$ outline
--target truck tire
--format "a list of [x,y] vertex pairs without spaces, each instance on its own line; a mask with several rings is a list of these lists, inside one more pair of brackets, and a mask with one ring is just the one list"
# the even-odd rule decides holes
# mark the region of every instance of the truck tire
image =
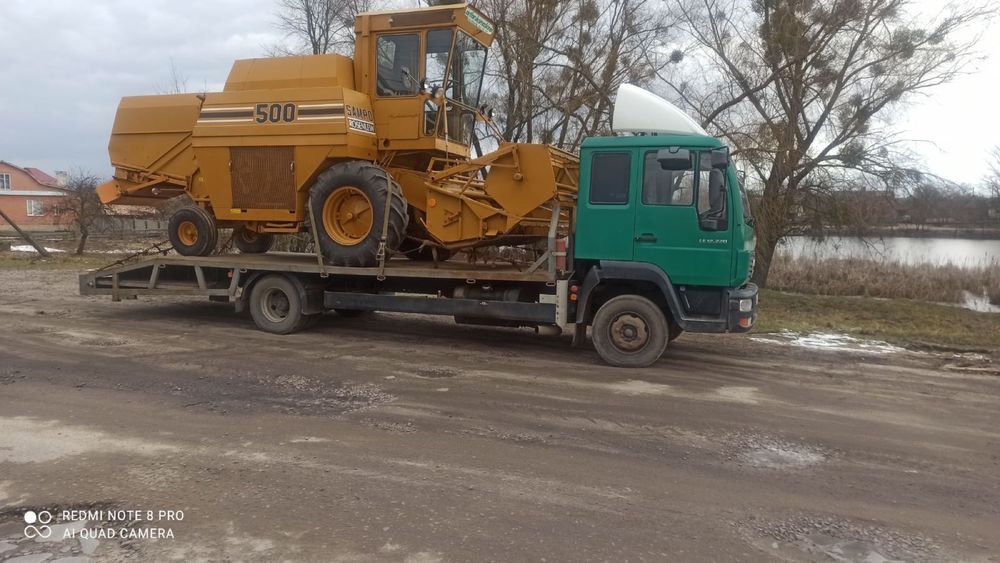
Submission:
[[612,365],[620,367],[646,367],[657,361],[666,350],[669,340],[669,327],[666,317],[656,304],[644,297],[633,295],[622,295],[611,299],[602,305],[595,315],[592,328],[592,335],[595,348],[603,360]]
[[168,224],[168,237],[174,249],[183,256],[207,256],[213,253],[216,249],[218,241],[218,232],[215,220],[205,209],[194,205],[181,208],[170,217]]
[[303,304],[300,291],[294,282],[284,275],[276,274],[270,274],[260,279],[253,284],[249,298],[249,307],[251,315],[257,327],[263,331],[276,334],[288,334],[296,332],[308,326],[317,315],[305,315],[302,311]]
[[407,204],[400,187],[383,168],[368,162],[352,161],[335,165],[320,175],[316,183],[310,190],[310,204],[319,236],[319,244],[325,258],[334,265],[364,267],[376,265],[385,213],[389,213],[386,252],[392,252],[398,249],[404,238],[408,222]]
[[274,239],[273,234],[267,233],[258,233],[242,226],[234,230],[233,239],[234,244],[239,251],[244,254],[259,254],[268,252],[273,245]]

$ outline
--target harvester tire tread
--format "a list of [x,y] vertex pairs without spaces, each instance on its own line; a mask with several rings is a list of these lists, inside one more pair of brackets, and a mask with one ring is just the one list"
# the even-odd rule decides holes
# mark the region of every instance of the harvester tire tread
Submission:
[[[368,267],[378,264],[377,256],[382,234],[386,202],[389,201],[389,218],[385,249],[387,253],[395,252],[404,240],[409,219],[408,206],[400,185],[382,168],[367,161],[350,161],[337,164],[321,174],[311,189],[309,205],[318,224],[315,229],[319,234],[319,245],[325,258],[335,266]],[[371,230],[362,242],[350,246],[341,244],[330,237],[323,226],[323,212],[326,201],[339,187],[350,186],[362,191],[371,203],[374,212]]]
[[[207,256],[215,253],[218,243],[218,231],[214,217],[206,210],[195,205],[190,205],[177,210],[170,218],[168,224],[168,237],[171,244],[178,253],[184,256]],[[192,224],[195,231],[192,239],[190,230]],[[181,230],[185,231],[189,234],[183,234]]]

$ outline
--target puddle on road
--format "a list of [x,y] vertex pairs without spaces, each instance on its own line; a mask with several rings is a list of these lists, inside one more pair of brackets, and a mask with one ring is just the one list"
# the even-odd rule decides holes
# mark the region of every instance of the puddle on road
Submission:
[[954,558],[944,553],[936,542],[923,536],[908,534],[867,522],[860,522],[833,517],[802,517],[771,521],[754,518],[738,524],[744,531],[751,543],[771,554],[783,559],[796,559],[819,556],[833,561],[849,563],[884,563],[900,561],[949,560]]
[[103,454],[126,453],[141,455],[151,455],[177,450],[172,446],[124,437],[115,436],[96,429],[66,425],[54,420],[42,421],[25,417],[0,417],[0,462],[27,463],[52,461],[60,458],[92,452],[98,452]]
[[749,465],[756,467],[773,469],[796,468],[806,467],[818,464],[825,460],[825,456],[805,448],[799,448],[770,444],[740,454],[740,459]]
[[723,437],[724,446],[723,451],[727,461],[745,467],[764,470],[793,470],[809,468],[825,462],[831,457],[831,453],[819,446],[794,442],[775,437],[751,433],[733,433]]

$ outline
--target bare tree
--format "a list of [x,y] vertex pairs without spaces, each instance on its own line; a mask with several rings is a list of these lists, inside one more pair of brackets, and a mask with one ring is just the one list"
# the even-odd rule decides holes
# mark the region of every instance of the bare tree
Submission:
[[168,82],[164,85],[158,84],[154,85],[154,91],[158,94],[173,94],[184,93],[188,91],[188,79],[186,75],[178,69],[175,61],[172,57],[170,60],[170,74],[168,78]]
[[611,99],[620,83],[648,84],[668,63],[670,57],[663,54],[670,24],[661,2],[649,0],[485,0],[478,5],[496,22],[495,62],[490,69],[491,87],[487,97],[497,109],[502,132],[507,140],[550,143],[565,148],[575,148],[587,135],[606,134],[610,131]]
[[978,38],[962,39],[964,33],[993,14],[987,8],[951,5],[935,18],[917,17],[910,0],[683,0],[679,5],[687,38],[687,81],[679,71],[663,77],[675,95],[693,110],[709,130],[728,139],[749,169],[751,179],[760,192],[754,212],[758,237],[755,282],[765,285],[777,242],[801,227],[803,201],[827,195],[849,182],[867,189],[874,186],[894,190],[921,183],[923,175],[905,150],[910,143],[894,134],[892,115],[915,95],[924,93],[960,75],[975,57],[974,47]]
[[50,206],[50,210],[62,219],[69,221],[77,232],[77,244],[74,253],[78,255],[83,254],[90,235],[107,226],[106,219],[113,215],[109,208],[101,203],[96,191],[100,180],[97,176],[83,171],[76,171],[70,177],[65,188],[70,193],[59,202]]
[[985,184],[990,202],[990,209],[991,217],[995,222],[1000,223],[1000,145],[992,149],[991,156],[992,159],[989,166],[989,171],[985,180]]
[[294,47],[276,46],[268,49],[273,56],[307,53],[324,54],[333,52],[352,54],[354,45],[354,21],[358,14],[377,9],[382,3],[378,0],[278,0],[278,18],[277,27],[286,34],[286,38],[293,41]]

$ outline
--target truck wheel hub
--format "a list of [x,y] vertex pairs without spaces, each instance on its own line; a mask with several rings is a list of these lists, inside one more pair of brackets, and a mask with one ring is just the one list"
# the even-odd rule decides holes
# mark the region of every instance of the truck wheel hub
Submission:
[[373,226],[373,206],[368,197],[359,189],[352,186],[344,186],[334,191],[327,199],[323,208],[322,218],[325,231],[333,241],[345,246],[351,246],[359,244],[367,238]]
[[612,343],[621,350],[626,351],[635,351],[644,347],[649,339],[647,323],[640,317],[631,313],[623,313],[615,318],[611,324],[610,329]]
[[282,291],[276,288],[272,288],[263,296],[262,311],[264,315],[270,322],[279,323],[286,319],[290,311],[290,303],[287,295]]

